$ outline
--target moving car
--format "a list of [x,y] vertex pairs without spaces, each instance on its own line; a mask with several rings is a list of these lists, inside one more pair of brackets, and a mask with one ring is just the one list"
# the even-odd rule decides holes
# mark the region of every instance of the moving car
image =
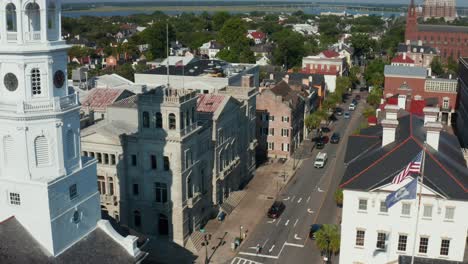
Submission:
[[350,113],[349,112],[345,112],[344,114],[344,118],[347,119],[351,118],[350,117]]
[[330,139],[330,143],[335,144],[339,143],[340,139],[340,137],[339,133],[335,132],[336,133],[333,133]]
[[343,109],[339,107],[335,108],[335,111],[336,115],[340,116],[343,115]]
[[319,140],[325,144],[329,142],[329,137],[327,136],[322,136]]
[[271,207],[270,208],[268,212],[268,217],[271,218],[275,219],[279,217],[283,211],[284,211],[285,207],[284,203],[280,201],[275,201]]
[[325,145],[325,143],[320,140],[318,140],[315,145],[317,149],[323,149]]
[[323,168],[325,165],[327,161],[327,153],[323,152],[319,152],[317,155],[314,163],[314,167],[317,168]]
[[353,111],[355,110],[356,105],[353,103],[351,103],[348,108],[348,110]]
[[322,225],[320,224],[313,224],[310,229],[309,234],[309,238],[313,240],[315,240],[315,236],[316,232],[320,230],[322,227]]

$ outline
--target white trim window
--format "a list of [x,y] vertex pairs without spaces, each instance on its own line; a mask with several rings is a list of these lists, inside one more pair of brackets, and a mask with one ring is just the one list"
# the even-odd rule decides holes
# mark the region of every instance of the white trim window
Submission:
[[359,229],[357,230],[356,231],[356,238],[355,245],[361,247],[365,246],[364,245],[365,237],[365,230]]
[[380,250],[384,250],[386,245],[385,244],[387,237],[385,232],[379,232],[378,231],[377,236],[376,248]]
[[368,200],[366,199],[359,199],[358,208],[359,211],[367,211],[367,204]]
[[418,252],[422,254],[427,254],[428,247],[429,241],[429,237],[425,237],[421,236],[420,239],[419,245],[419,249]]
[[285,137],[289,137],[289,129],[285,128],[287,129],[284,128],[282,129],[281,130],[281,136]]
[[424,204],[423,211],[423,218],[432,218],[432,212],[433,206],[431,205],[426,204],[425,206]]
[[400,234],[398,240],[398,242],[397,251],[404,252],[406,251],[407,243],[408,236],[405,234]]
[[449,220],[450,221],[454,220],[455,208],[456,207],[446,207],[445,210],[445,217],[444,215],[445,220]]
[[443,239],[441,240],[440,255],[443,256],[448,256],[449,254],[450,243],[450,239]]
[[289,144],[287,143],[282,143],[282,151],[287,152],[289,152]]
[[282,116],[282,122],[289,123],[289,116]]
[[268,150],[274,150],[274,142],[268,142]]
[[410,216],[411,210],[411,204],[409,203],[402,203],[401,215],[404,216]]
[[380,201],[380,213],[388,213],[388,209],[386,205],[386,202],[384,201]]
[[11,205],[15,205],[20,206],[21,204],[21,198],[19,193],[10,192],[9,195],[10,203]]

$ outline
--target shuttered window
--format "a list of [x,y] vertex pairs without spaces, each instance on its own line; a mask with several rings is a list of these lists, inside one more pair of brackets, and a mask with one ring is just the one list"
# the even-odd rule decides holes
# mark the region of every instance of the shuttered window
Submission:
[[69,159],[71,159],[75,158],[75,135],[72,130],[68,130],[67,133],[67,154]]
[[36,165],[39,166],[47,165],[49,162],[49,153],[48,142],[45,136],[40,136],[35,139],[35,147],[36,161]]

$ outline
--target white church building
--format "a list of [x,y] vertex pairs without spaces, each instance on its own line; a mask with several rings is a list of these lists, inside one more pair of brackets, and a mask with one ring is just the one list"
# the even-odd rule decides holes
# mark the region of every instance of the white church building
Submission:
[[[367,263],[371,264],[388,263],[409,263],[414,251],[415,263],[461,263],[466,260],[466,246],[468,226],[468,170],[457,139],[454,135],[444,131],[443,126],[436,121],[436,114],[429,106],[424,109],[424,118],[401,111],[396,107],[389,105],[385,108],[386,118],[377,126],[362,130],[361,134],[350,136],[345,159],[348,166],[340,186],[344,194],[341,234],[340,263],[345,264]],[[412,180],[412,175],[399,184],[392,184],[393,177],[406,167],[414,157],[423,150],[424,142],[427,142],[421,203],[418,224],[415,234],[418,199],[402,200],[389,208],[386,207],[385,200],[387,196]]]
[[0,2],[0,111],[0,262],[11,260],[15,263],[48,263],[52,260],[56,263],[68,263],[77,258],[87,259],[89,263],[134,263],[144,255],[137,247],[137,238],[132,236],[122,237],[110,226],[109,222],[101,220],[99,193],[97,189],[96,168],[96,160],[80,155],[79,101],[77,94],[69,94],[67,87],[67,46],[61,38],[61,4],[59,0],[10,0]]

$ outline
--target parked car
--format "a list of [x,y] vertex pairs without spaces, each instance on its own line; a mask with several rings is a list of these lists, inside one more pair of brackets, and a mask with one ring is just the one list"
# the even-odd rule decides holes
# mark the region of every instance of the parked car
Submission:
[[343,109],[339,107],[335,108],[335,111],[336,115],[340,116],[343,115]]
[[274,219],[279,217],[283,211],[284,211],[285,207],[284,203],[280,201],[275,201],[271,207],[270,208],[268,212],[268,217]]
[[351,103],[348,108],[349,111],[354,111],[356,107],[357,106],[353,103]]
[[327,161],[327,153],[323,152],[319,152],[316,157],[315,159],[314,166],[316,168],[323,168],[325,165]]
[[335,132],[335,134],[334,132],[330,139],[330,143],[335,144],[339,143],[340,139],[340,137],[339,133]]
[[355,96],[355,100],[359,101],[361,98],[361,96],[359,94]]
[[223,221],[225,218],[226,217],[226,213],[223,211],[219,212],[219,213],[217,217],[218,221]]
[[349,112],[345,112],[344,114],[344,118],[347,119],[351,118],[350,117],[350,113]]
[[322,225],[320,224],[313,224],[310,229],[309,234],[309,238],[313,240],[315,240],[315,236],[316,232],[320,230],[322,227]]
[[317,141],[315,145],[317,149],[323,149],[325,145],[325,143],[323,143],[323,142],[319,140],[320,141]]
[[321,127],[322,134],[323,133],[327,133],[331,132],[331,129],[327,127]]
[[360,88],[360,92],[363,92],[368,91],[368,87],[364,86],[361,86]]
[[322,136],[320,139],[320,141],[324,143],[325,144],[329,142],[329,137],[327,136]]
[[352,102],[353,105],[354,103],[355,107],[358,103],[359,102],[355,99],[353,99]]

